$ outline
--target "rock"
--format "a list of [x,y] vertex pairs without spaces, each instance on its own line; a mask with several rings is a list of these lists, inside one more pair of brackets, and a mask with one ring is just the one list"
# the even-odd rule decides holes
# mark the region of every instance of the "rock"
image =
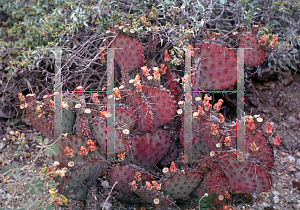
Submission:
[[286,119],[294,123],[298,123],[298,119],[297,121],[293,116],[290,116]]
[[297,159],[296,164],[300,166],[300,159]]
[[6,145],[2,142],[0,142],[0,152],[5,146]]
[[286,157],[287,159],[290,163],[294,163],[296,159],[292,156],[290,155],[289,155]]
[[3,200],[8,199],[10,199],[12,197],[8,192],[7,194],[3,194],[2,198]]
[[255,205],[255,210],[263,210],[264,208],[264,206],[260,204],[259,203],[256,207]]
[[262,203],[262,204],[265,208],[270,206],[271,205],[265,202]]
[[[104,202],[103,201],[100,205],[101,208],[107,210],[111,210],[112,208],[112,204],[107,202],[106,203]],[[104,205],[105,203],[105,207]]]
[[273,199],[273,201],[276,205],[279,201],[279,200],[278,196],[274,196]]
[[294,204],[293,207],[295,210],[300,210],[300,204]]
[[272,191],[272,194],[275,196],[279,196],[281,194],[277,191]]
[[299,159],[300,157],[300,152],[297,152],[296,155]]
[[103,188],[109,188],[109,182],[107,181],[102,181],[101,185],[102,185]]

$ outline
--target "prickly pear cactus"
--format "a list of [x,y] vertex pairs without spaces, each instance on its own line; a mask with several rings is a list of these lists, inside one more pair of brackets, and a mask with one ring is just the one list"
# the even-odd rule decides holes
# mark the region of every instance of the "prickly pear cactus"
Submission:
[[[60,162],[59,168],[63,168],[63,177],[60,187],[60,191],[70,198],[81,200],[85,199],[88,189],[102,172],[106,172],[111,185],[115,185],[114,190],[119,191],[117,198],[123,202],[138,203],[149,203],[160,208],[176,207],[178,201],[192,198],[193,193],[202,198],[205,188],[210,195],[215,191],[218,197],[213,204],[220,203],[219,210],[230,201],[230,197],[235,193],[248,193],[268,191],[271,187],[271,178],[270,173],[273,163],[273,152],[267,137],[261,129],[260,122],[253,116],[245,116],[245,138],[242,146],[244,151],[236,151],[237,132],[235,123],[229,123],[219,111],[224,108],[222,99],[216,102],[207,94],[192,94],[192,127],[185,130],[183,123],[187,114],[184,108],[184,101],[179,101],[183,96],[178,77],[170,69],[169,57],[158,66],[155,61],[145,63],[142,45],[135,39],[120,32],[112,41],[110,47],[115,49],[115,60],[122,70],[120,86],[114,88],[114,94],[100,99],[97,94],[84,93],[84,87],[77,87],[75,92],[71,92],[63,104],[63,132],[68,133],[55,143],[60,149],[60,153],[53,159]],[[193,61],[194,66],[192,84],[194,90],[202,89],[209,90],[224,90],[235,84],[239,76],[239,69],[237,65],[237,57],[234,50],[224,47],[219,41],[205,40],[195,46]],[[46,136],[53,139],[54,129],[54,105],[51,99],[54,95],[44,97],[44,102],[37,101],[34,94],[29,94],[22,102],[21,107],[25,109],[32,125]],[[254,50],[245,51],[245,63],[251,65],[258,65],[264,60],[265,52],[258,46],[255,29],[252,35],[242,31],[238,38],[241,47],[253,48]],[[108,147],[114,148],[114,162],[107,164],[104,156],[108,153]],[[107,100],[113,96],[114,102],[114,116],[110,113]],[[191,141],[184,141],[185,132],[191,132]],[[191,149],[192,157],[185,156],[186,149]],[[164,54],[169,56],[167,49]],[[142,66],[143,62],[148,65]]]

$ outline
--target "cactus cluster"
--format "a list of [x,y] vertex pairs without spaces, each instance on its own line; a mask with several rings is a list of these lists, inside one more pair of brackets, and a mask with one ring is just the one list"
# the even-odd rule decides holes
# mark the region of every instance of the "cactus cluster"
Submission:
[[[270,127],[264,135],[261,125],[261,117],[245,116],[245,133],[244,150],[237,154],[236,145],[237,136],[235,123],[226,122],[224,116],[219,111],[224,108],[222,99],[216,102],[212,102],[212,97],[207,94],[195,94],[191,97],[192,107],[192,117],[191,140],[185,145],[183,122],[186,116],[183,106],[186,101],[180,101],[181,88],[176,75],[170,71],[170,63],[168,58],[159,66],[143,66],[144,60],[144,55],[142,46],[136,39],[120,32],[111,43],[111,48],[121,48],[115,52],[115,61],[121,69],[122,79],[120,86],[114,88],[114,111],[112,116],[108,102],[112,96],[102,96],[96,93],[91,95],[83,92],[83,87],[77,87],[76,91],[67,93],[63,98],[63,133],[69,133],[56,143],[61,151],[59,155],[52,158],[61,163],[58,167],[68,167],[68,171],[63,178],[59,187],[61,192],[67,197],[80,200],[84,200],[89,187],[104,171],[108,171],[111,186],[118,181],[114,189],[119,191],[118,198],[123,201],[135,203],[151,203],[157,206],[169,207],[176,206],[176,201],[190,198],[193,193],[202,198],[205,188],[210,195],[215,191],[219,198],[213,202],[223,204],[217,209],[223,209],[230,201],[232,194],[239,192],[248,193],[268,191],[271,187],[271,179],[270,172],[273,162],[272,148],[266,137],[270,136]],[[193,62],[196,68],[192,80],[192,88],[223,90],[235,84],[238,78],[237,57],[234,51],[212,40],[206,40],[194,47]],[[52,99],[53,95],[43,97],[45,102],[38,102],[33,94],[29,94],[25,99],[21,97],[22,107],[27,110],[27,115],[33,126],[49,138],[53,139],[54,108]],[[256,37],[256,30],[253,34],[245,33],[243,28],[238,38],[241,47],[256,49],[252,51],[245,51],[245,59],[247,65],[259,65],[264,59],[265,53]],[[114,148],[114,162],[109,162],[104,159],[108,152],[108,148]],[[187,148],[191,148],[192,157],[185,156],[183,151]],[[116,26],[124,30],[125,26]],[[110,118],[114,119],[111,124]]]

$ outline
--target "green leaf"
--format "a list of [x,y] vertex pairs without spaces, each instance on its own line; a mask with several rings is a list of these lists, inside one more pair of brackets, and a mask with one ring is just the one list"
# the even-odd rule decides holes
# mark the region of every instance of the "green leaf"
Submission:
[[49,142],[49,139],[47,138],[46,139],[45,137],[44,142],[46,146]]
[[56,186],[55,181],[50,181],[49,180],[48,185],[50,189],[55,188],[56,188]]
[[38,188],[43,188],[44,186],[44,184],[42,183],[38,183],[40,184],[34,185]]
[[208,205],[209,203],[211,203],[204,200],[199,201],[203,204]]
[[2,172],[3,176],[7,175],[7,173],[8,173],[10,169],[8,168],[3,168],[5,169],[1,169],[1,174]]
[[30,188],[32,189],[28,192],[32,195],[36,194],[35,193],[35,188]]
[[31,187],[32,189],[32,185],[31,184],[27,184],[25,188],[25,191],[28,191]]
[[53,144],[54,145],[50,145],[49,148],[51,148],[53,151],[53,153],[56,157],[59,152],[59,147]]
[[40,183],[40,180],[35,180],[31,182],[32,185],[36,185]]
[[41,145],[42,145],[42,140],[43,140],[41,136],[37,136],[36,138],[36,142]]
[[216,196],[212,197],[212,200],[215,200],[218,196],[219,195],[214,195]]
[[41,188],[38,188],[36,191],[37,196],[41,196],[44,192],[45,191]]
[[50,157],[52,155],[52,151],[50,149],[46,149],[45,151],[45,155]]

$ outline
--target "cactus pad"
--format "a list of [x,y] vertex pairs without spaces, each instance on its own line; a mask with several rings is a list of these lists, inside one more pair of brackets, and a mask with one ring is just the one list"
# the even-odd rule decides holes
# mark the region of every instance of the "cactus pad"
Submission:
[[97,179],[101,174],[106,166],[104,162],[103,163],[104,159],[103,157],[98,157],[87,161],[83,161],[76,164],[76,166],[70,172],[70,168],[66,174],[65,180],[62,182],[60,186],[64,187],[58,190],[66,196],[66,197],[71,198],[77,200],[82,200],[86,198],[87,194],[87,192],[90,187]]
[[264,61],[265,57],[265,51],[262,49],[258,39],[255,37],[249,34],[244,34],[240,37],[239,48],[252,48],[250,49],[245,49],[244,52],[244,63],[252,66],[257,66],[261,64]]
[[174,96],[171,94],[163,90],[154,87],[142,86],[142,90],[144,94],[147,99],[151,104],[152,109],[154,113],[154,127],[157,128],[169,122],[175,117],[177,109],[177,107],[174,100]]
[[128,93],[126,97],[126,101],[128,105],[134,109],[138,115],[137,130],[139,133],[150,131],[153,125],[153,117],[154,119],[153,113],[150,107],[147,102],[139,97],[136,93],[132,91],[128,91]]
[[263,170],[257,165],[251,161],[239,162],[236,158],[236,154],[232,154],[226,152],[226,153],[222,154],[218,156],[218,161],[217,161],[222,168],[225,174],[229,181],[230,185],[231,192],[254,193],[254,192],[258,193],[270,190],[271,188],[271,180],[270,175]]
[[127,153],[125,158],[126,162],[132,163],[143,167],[148,169],[149,168],[156,165],[164,156],[170,149],[171,147],[171,140],[169,136],[164,132],[159,131],[156,133],[147,133],[142,136],[135,136],[130,139],[131,143],[130,149]]
[[[194,54],[194,58],[197,65],[199,64],[199,68],[195,71],[200,71],[199,88],[207,90],[222,90],[228,88],[237,82],[237,76],[238,72],[237,67],[237,58],[234,51],[215,43],[209,43],[205,42],[195,47],[200,49],[195,49]],[[194,80],[194,86],[197,85]]]
[[[102,120],[101,117],[96,117],[92,122],[90,128],[91,126],[91,132],[94,137],[97,141],[98,145],[99,144],[101,151],[106,152],[106,148],[107,144],[110,144],[110,148],[115,148],[115,151],[113,152],[118,153],[126,152],[128,148],[128,144],[127,142],[117,130],[118,129],[114,129],[110,126],[107,127],[105,122],[103,118]],[[115,136],[115,141],[113,141],[107,142],[107,131],[112,131],[108,133],[113,133]]]
[[118,48],[116,49],[115,50],[115,59],[118,64],[124,73],[127,73],[141,66],[143,63],[144,58],[143,49],[140,43],[135,40],[137,39],[129,37],[123,34],[118,34],[111,44],[111,48]]
[[177,171],[175,175],[174,176],[163,181],[162,187],[162,191],[166,194],[175,199],[183,199],[189,196],[189,195],[200,183],[202,179],[202,173],[194,170],[184,170],[180,171]]

